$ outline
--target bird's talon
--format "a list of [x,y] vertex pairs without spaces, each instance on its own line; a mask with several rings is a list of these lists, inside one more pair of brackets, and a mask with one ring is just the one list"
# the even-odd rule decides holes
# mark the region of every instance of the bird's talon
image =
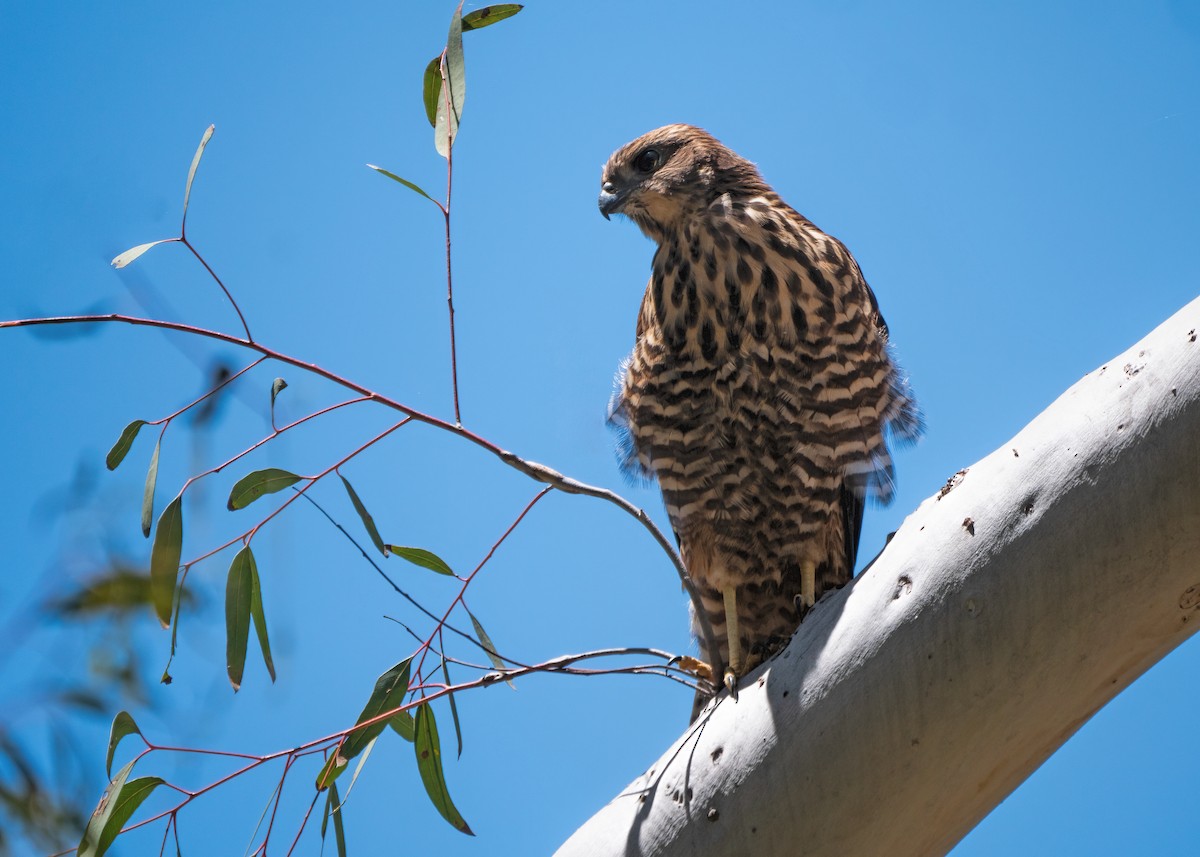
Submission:
[[735,700],[737,699],[737,677],[731,669],[726,669],[724,676],[724,685],[729,692],[731,697]]
[[707,663],[691,656],[679,656],[676,661],[680,668],[702,680],[711,683],[714,677],[712,667]]

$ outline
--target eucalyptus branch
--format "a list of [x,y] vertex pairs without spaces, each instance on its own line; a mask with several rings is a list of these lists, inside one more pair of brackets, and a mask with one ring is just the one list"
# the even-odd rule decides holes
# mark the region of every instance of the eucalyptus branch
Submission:
[[[255,351],[271,359],[316,375],[357,393],[374,402],[402,413],[415,420],[458,436],[486,450],[506,464],[530,477],[565,493],[585,495],[609,502],[632,516],[649,532],[671,561],[695,608],[695,615],[709,653],[717,653],[716,639],[696,591],[680,557],[670,541],[643,510],[614,492],[574,480],[544,465],[524,459],[457,425],[418,410],[321,367],[272,349],[258,342],[221,332],[181,323],[119,314],[66,316],[0,321],[0,329],[60,324],[95,324],[120,323],[175,331],[208,338]],[[714,674],[720,675],[724,672],[723,664],[713,663]]]
[[[670,678],[693,688],[697,686],[682,679],[683,673],[672,666],[677,657],[668,652],[648,647],[616,647],[563,655],[535,665],[490,672],[471,681],[445,686],[426,685],[432,692],[341,730],[287,749],[258,756],[239,752],[169,746],[156,744],[137,732],[146,747],[136,755],[135,762],[155,752],[197,754],[222,756],[247,762],[234,770],[195,790],[191,790],[167,783],[163,784],[182,794],[182,799],[173,806],[123,828],[121,834],[147,826],[166,818],[169,824],[191,802],[237,778],[272,762],[284,759],[285,767],[280,782],[287,776],[296,760],[302,757],[334,748],[352,733],[389,720],[399,714],[442,697],[477,688],[489,686],[505,680],[538,673],[552,673],[593,676],[600,675],[642,674]],[[660,659],[664,663],[593,669],[579,669],[575,665],[583,661],[639,654]],[[51,857],[69,854],[72,849],[67,849]],[[265,841],[257,853],[262,853]]]

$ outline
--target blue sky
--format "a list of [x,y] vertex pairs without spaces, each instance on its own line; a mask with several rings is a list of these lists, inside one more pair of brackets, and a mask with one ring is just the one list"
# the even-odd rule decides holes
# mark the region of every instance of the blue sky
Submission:
[[[605,223],[595,207],[601,165],[615,147],[668,121],[701,124],[753,162],[794,207],[849,244],[875,289],[930,426],[923,443],[898,455],[899,493],[891,508],[868,510],[864,556],[950,475],[999,446],[1078,378],[1127,347],[1196,295],[1200,218],[1200,9],[1192,2],[891,4],[530,3],[519,17],[466,38],[468,100],[454,164],[455,281],[463,419],[474,432],[579,479],[620,490],[665,523],[656,491],[623,484],[602,419],[616,365],[628,349],[652,248],[629,222]],[[421,71],[444,41],[450,3],[360,4],[334,12],[312,3],[79,6],[1,3],[0,250],[6,262],[0,317],[99,311],[157,314],[236,333],[238,320],[181,246],[159,247],[122,273],[106,263],[126,247],[175,234],[187,167],[204,127],[217,124],[193,192],[188,234],[233,291],[259,340],[421,408],[450,415],[441,221],[434,206],[365,168],[375,162],[439,194],[445,175],[419,100]],[[0,579],[0,633],[21,651],[0,661],[0,724],[35,735],[45,716],[39,694],[86,668],[88,636],[35,622],[36,606],[95,569],[107,549],[146,562],[138,527],[141,481],[153,442],[144,435],[116,475],[99,462],[126,422],[163,416],[196,396],[214,359],[243,360],[233,351],[145,329],[111,329],[73,338],[0,334],[7,512],[0,521],[9,572]],[[690,693],[661,679],[538,677],[461,696],[466,751],[446,768],[451,791],[478,838],[463,838],[438,818],[422,792],[408,746],[394,739],[377,745],[346,809],[352,851],[461,854],[547,853],[655,758],[686,723]],[[390,617],[419,620],[312,511],[296,507],[254,541],[280,678],[274,686],[254,659],[236,697],[224,679],[221,601],[228,558],[197,567],[192,578],[207,607],[183,621],[173,683],[134,716],[160,742],[262,753],[349,726],[378,675],[414,648]],[[1194,738],[1200,646],[1192,640],[1116,699],[957,847],[955,855],[1189,853],[1200,776],[1177,756]],[[535,509],[471,587],[468,601],[501,649],[526,662],[605,646],[638,645],[688,651],[685,604],[670,568],[637,524],[597,500],[551,495]],[[533,495],[536,487],[477,450],[432,430],[413,426],[344,468],[390,541],[428,547],[468,572]],[[262,436],[271,378],[288,378],[279,413],[289,420],[337,399],[335,389],[298,372],[263,367],[241,384],[211,434],[168,431],[159,478],[159,509],[190,474]],[[387,424],[387,415],[365,408],[286,436],[243,468],[205,481],[188,507],[186,554],[197,555],[248,524],[222,508],[228,486],[251,465],[317,472]],[[241,853],[275,782],[257,776],[197,803],[180,818],[186,853]],[[432,608],[453,597],[452,582],[390,560],[385,568]],[[218,771],[193,759],[151,758],[140,769],[197,788]],[[98,795],[108,714],[82,729],[92,763],[82,774]],[[137,633],[153,680],[168,644],[149,615]],[[284,796],[291,833],[315,772],[299,769]],[[357,521],[337,484],[316,494],[348,526]],[[152,853],[162,829],[130,842],[123,853]],[[62,511],[79,484],[92,486],[88,508]],[[297,853],[317,853],[311,830]]]

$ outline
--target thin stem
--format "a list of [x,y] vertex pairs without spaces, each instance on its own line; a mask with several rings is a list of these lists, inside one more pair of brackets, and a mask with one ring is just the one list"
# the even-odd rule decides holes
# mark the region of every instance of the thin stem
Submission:
[[243,327],[247,341],[254,342],[251,334],[246,320],[239,306],[228,289],[207,262],[189,242],[185,234],[181,234],[180,240],[199,261],[218,285],[235,311]]
[[266,361],[267,357],[263,356],[257,359],[242,369],[228,377],[195,400],[167,416],[147,424],[153,425],[170,422],[192,408],[214,395],[242,375]]
[[[306,494],[300,495],[311,504],[360,551],[363,557],[392,588],[398,594],[429,618],[435,622],[439,621],[437,616],[418,602],[410,595],[398,586],[395,582],[378,564],[360,543],[316,501]],[[442,627],[481,648],[485,648],[470,635],[447,623],[443,623]],[[300,490],[293,487],[294,492]],[[418,643],[422,640],[418,637]]]
[[364,443],[335,463],[314,476],[304,478],[306,482],[302,488],[296,489],[296,493],[285,500],[282,504],[249,530],[217,547],[187,562],[184,567],[188,568],[240,542],[248,546],[259,530],[290,506],[295,500],[323,478],[395,431],[408,424],[413,418],[406,417]]
[[[445,612],[434,633],[436,635],[449,617],[451,612],[462,602],[466,591],[472,581],[492,557],[500,546],[516,528],[537,503],[542,499],[552,490],[552,486],[547,486],[538,493],[524,508],[512,523],[496,541],[471,573],[464,579],[457,595]],[[421,653],[421,658],[417,666],[417,675],[421,674],[425,656],[432,646],[433,635],[422,645],[425,651]]]
[[294,839],[287,853],[290,856],[294,852],[300,838],[306,827],[316,803],[321,796],[321,792],[317,791],[314,795],[312,800],[304,816]]
[[[323,408],[298,419],[282,427],[272,426],[272,432],[242,451],[238,453],[216,466],[190,477],[185,483],[180,492],[181,495],[194,482],[206,476],[214,475],[273,440],[281,434],[314,419],[344,407],[369,400],[366,396],[359,396]],[[267,359],[263,357],[257,363]]]
[[[444,216],[446,245],[446,262],[447,298],[449,322],[450,351],[455,422],[457,426],[462,427],[457,372],[455,321],[455,313],[453,301],[451,237],[451,206],[453,163],[452,158],[454,142],[451,119],[451,87],[448,80],[444,75],[442,88],[446,99],[447,133],[447,176],[445,204],[441,208]],[[445,54],[441,65],[445,70]]]

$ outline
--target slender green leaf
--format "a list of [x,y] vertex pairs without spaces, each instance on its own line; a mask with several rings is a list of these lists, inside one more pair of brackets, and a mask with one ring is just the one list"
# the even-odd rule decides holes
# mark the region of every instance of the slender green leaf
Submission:
[[236,483],[231,492],[227,505],[228,510],[240,510],[265,495],[280,491],[302,480],[302,477],[277,468],[269,468],[252,472],[245,476]]
[[450,824],[460,831],[469,835],[474,835],[469,826],[456,809],[449,795],[445,780],[437,729],[433,712],[428,703],[421,703],[417,708],[415,719],[415,750],[418,768],[423,784],[435,807]]
[[440,67],[443,86],[438,98],[438,108],[435,127],[435,147],[442,156],[448,158],[457,134],[465,101],[465,68],[462,44],[462,6],[461,1],[452,18],[449,30],[446,47]]
[[471,611],[467,608],[467,612],[475,631],[476,635],[493,665],[499,669],[507,669],[505,662],[499,657],[495,646],[491,639],[479,621]]
[[226,625],[227,672],[235,693],[239,689],[243,678],[249,631],[252,594],[252,571],[253,557],[248,546],[244,546],[232,560],[227,579],[225,607]]
[[399,736],[410,743],[414,741],[415,735],[415,726],[413,718],[409,711],[401,711],[389,719],[389,725]]
[[346,857],[347,854],[343,815],[343,806],[338,794],[336,784],[331,784],[329,788],[330,794],[330,800],[333,806],[332,812],[338,857]]
[[181,496],[177,496],[164,510],[158,521],[151,554],[150,582],[151,586],[151,598],[156,614],[164,628],[169,627],[180,562],[183,534],[183,526],[181,506]]
[[[454,724],[457,746],[457,757],[461,758],[463,747],[462,733],[454,693],[450,693],[447,697],[452,717],[453,726]],[[443,657],[441,665],[446,686],[451,686],[452,682],[450,677],[446,660]]]
[[387,549],[380,535],[372,517],[367,510],[349,481],[339,473],[350,499],[373,543],[382,555],[386,556]]
[[106,467],[111,471],[115,470],[125,458],[138,434],[142,426],[146,425],[146,421],[138,419],[131,422],[123,430],[118,440],[111,449],[106,458]]
[[154,500],[162,436],[160,435],[152,454],[145,483],[142,507],[141,526],[144,537],[149,537],[153,520]]
[[[499,657],[496,647],[480,622],[468,608],[464,605],[475,631],[477,637],[492,664],[499,670],[507,670],[507,665],[503,659]],[[511,680],[505,681],[513,690],[517,690]]]
[[[378,678],[368,701],[362,710],[356,724],[372,720],[390,710],[401,706],[408,689],[410,675],[411,657],[392,667]],[[336,752],[331,755],[318,775],[316,783],[318,790],[326,788],[344,771],[346,763],[364,750],[367,745],[377,737],[387,725],[387,721],[381,720],[368,726],[355,730],[348,735]]]
[[[409,686],[411,657],[392,667],[378,678],[371,695],[355,723],[362,723],[375,718],[387,711],[399,707],[402,703]],[[351,733],[339,752],[348,761],[358,755],[386,726],[386,721],[380,721]]]
[[523,5],[506,3],[504,4],[495,4],[478,9],[469,13],[462,18],[462,29],[464,33],[473,30],[481,29],[513,16],[522,10]]
[[419,548],[394,545],[386,545],[387,551],[417,565],[444,575],[454,576],[454,572],[441,558],[429,551]]
[[157,777],[145,777],[127,781],[136,760],[126,765],[108,785],[89,821],[77,851],[78,857],[101,857],[109,848],[122,828],[139,806],[163,780]]
[[113,259],[110,264],[115,268],[120,269],[127,266],[153,247],[163,243],[170,243],[180,240],[176,238],[169,238],[167,239],[162,239],[138,245],[120,254]]
[[171,635],[168,660],[164,667],[164,671],[160,679],[161,684],[170,685],[174,678],[170,675],[169,670],[176,652],[181,613],[183,604],[188,600],[188,594],[181,584],[178,590],[175,600],[171,629]]
[[369,168],[399,183],[438,205],[442,205],[416,184],[405,179],[381,167],[371,164],[366,164]]
[[[332,787],[327,793],[327,797],[325,802],[320,829],[320,835],[323,843],[326,835],[333,795]],[[322,845],[322,854],[323,852],[323,844]]]
[[215,125],[210,124],[204,133],[193,158],[189,171],[185,188],[185,195],[181,228],[185,227],[192,186],[204,149],[212,137],[215,130]]
[[115,717],[111,727],[106,760],[106,774],[111,777],[111,767],[116,749],[123,738],[131,734],[137,734],[141,737],[141,732],[131,715],[124,711],[120,711]]
[[423,101],[427,118],[431,127],[436,128],[438,107],[440,102],[442,81],[441,74],[441,55],[433,58],[427,65],[423,75]]
[[347,789],[347,800],[348,800],[359,775],[364,767],[379,737],[375,737],[366,746],[360,757],[354,773]]
[[251,581],[251,595],[250,614],[253,621],[264,662],[273,683],[276,679],[276,673],[271,653],[261,593],[260,579],[255,561],[248,545],[245,550],[249,556],[249,562]]

